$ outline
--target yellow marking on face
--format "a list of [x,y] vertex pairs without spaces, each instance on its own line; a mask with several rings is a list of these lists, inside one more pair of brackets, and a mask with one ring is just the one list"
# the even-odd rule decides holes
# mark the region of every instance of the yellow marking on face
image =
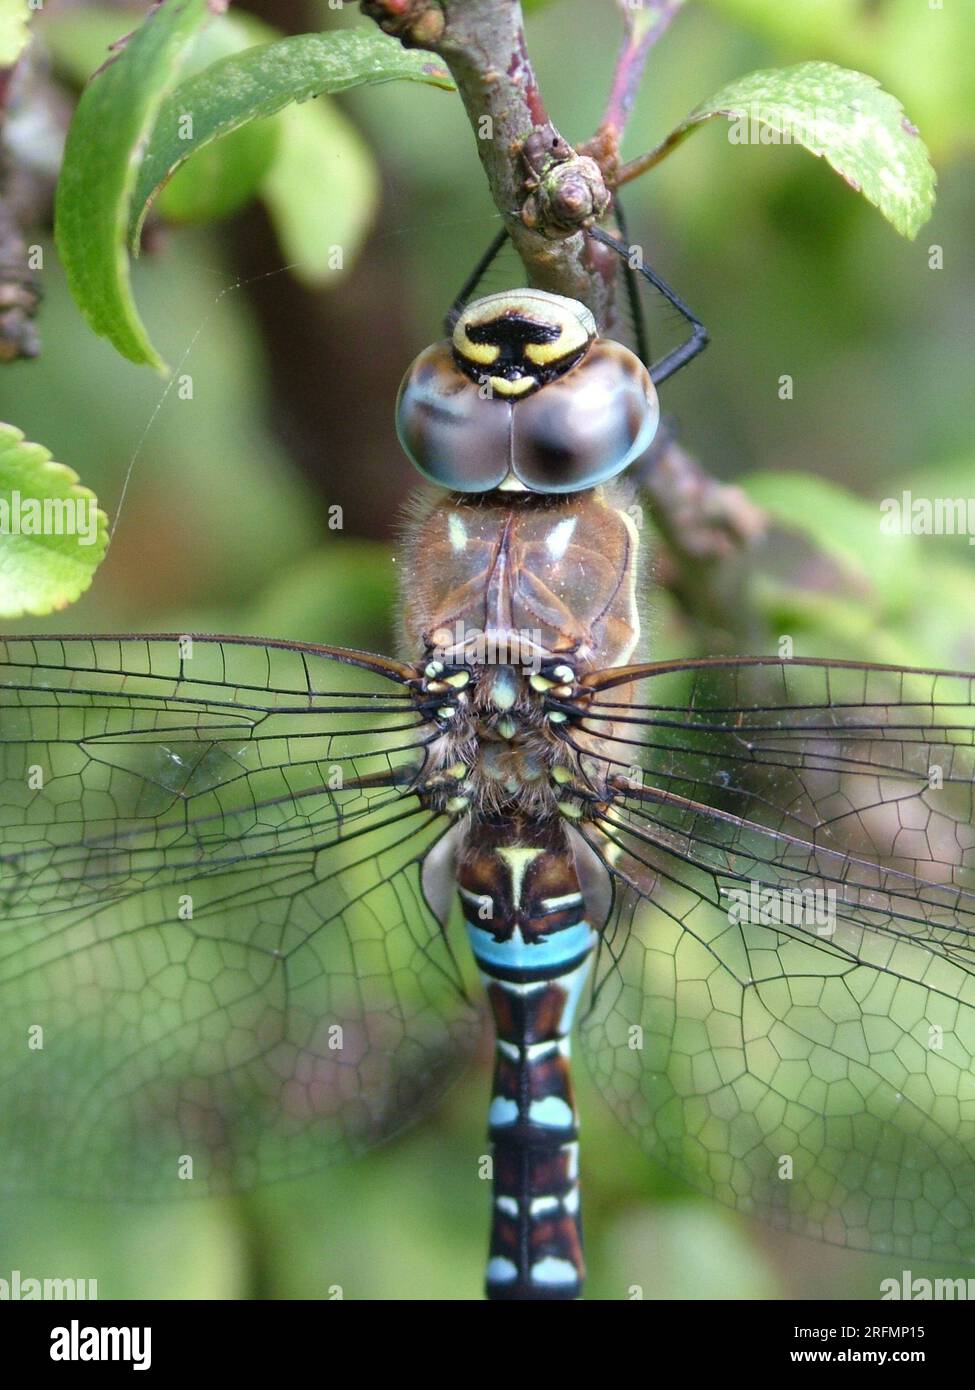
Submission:
[[561,332],[558,338],[546,343],[527,343],[524,350],[526,358],[537,365],[542,366],[582,351],[591,339],[591,335],[575,315],[566,314],[560,321]]
[[494,363],[500,355],[500,350],[496,345],[489,343],[476,343],[470,340],[465,331],[461,336],[455,329],[454,338],[454,344],[465,359],[479,365],[488,366]]
[[500,377],[492,376],[487,378],[493,394],[508,397],[517,397],[534,388],[538,384],[532,376],[524,376],[511,380]]

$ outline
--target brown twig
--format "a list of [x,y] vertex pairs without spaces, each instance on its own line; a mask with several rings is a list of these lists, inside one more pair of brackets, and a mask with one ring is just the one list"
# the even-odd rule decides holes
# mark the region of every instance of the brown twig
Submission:
[[615,172],[614,187],[620,187],[644,174],[656,166],[682,142],[691,131],[692,126],[679,126],[654,148],[645,154],[637,157],[619,166]]
[[40,293],[35,276],[29,268],[26,240],[13,194],[14,162],[6,141],[4,128],[9,104],[14,98],[16,80],[22,68],[22,63],[0,70],[0,364],[39,356],[41,344],[34,320],[39,305]]
[[611,197],[596,161],[571,149],[549,118],[527,50],[520,0],[362,0],[362,11],[407,45],[435,51],[449,68],[467,112],[494,202],[503,217],[530,284],[578,299],[589,306],[600,323],[611,318],[614,280],[604,257],[595,254],[580,229],[606,212]]
[[654,443],[637,465],[640,489],[647,496],[666,551],[657,561],[655,577],[676,595],[685,611],[710,633],[729,633],[732,647],[761,646],[762,635],[747,602],[748,552],[766,536],[767,517],[738,486],[724,484],[707,473],[696,459],[680,446],[667,422],[662,422]]
[[683,0],[640,0],[635,6],[622,0],[621,6],[624,22],[624,36],[616,64],[610,92],[599,130],[615,132],[617,142],[624,131],[642,76],[645,64],[650,50],[669,26],[683,4]]
[[[38,308],[40,295],[35,276],[28,269],[26,244],[23,232],[8,201],[0,191],[0,363],[37,357],[41,350],[40,339],[33,320]],[[0,190],[6,181],[6,170],[0,167]]]

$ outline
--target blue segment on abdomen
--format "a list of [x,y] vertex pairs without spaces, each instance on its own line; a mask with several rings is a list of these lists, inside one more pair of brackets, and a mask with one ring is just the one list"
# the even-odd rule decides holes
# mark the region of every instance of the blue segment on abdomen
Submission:
[[478,964],[490,971],[490,967],[501,967],[509,971],[525,970],[533,971],[553,969],[553,973],[565,968],[591,950],[596,940],[596,934],[585,919],[578,923],[550,935],[537,937],[531,942],[526,941],[517,926],[508,939],[496,940],[489,928],[466,921],[472,949]]

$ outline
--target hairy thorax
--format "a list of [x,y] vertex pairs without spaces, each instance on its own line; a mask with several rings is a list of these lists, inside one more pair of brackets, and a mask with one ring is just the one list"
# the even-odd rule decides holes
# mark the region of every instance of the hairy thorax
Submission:
[[434,803],[444,808],[541,817],[557,811],[568,789],[582,776],[585,753],[596,751],[597,741],[585,728],[586,674],[629,661],[640,637],[635,599],[639,536],[631,518],[614,499],[598,489],[568,499],[495,493],[487,499],[447,497],[420,518],[405,557],[403,647],[423,672],[418,698],[441,729],[431,744],[424,778]]

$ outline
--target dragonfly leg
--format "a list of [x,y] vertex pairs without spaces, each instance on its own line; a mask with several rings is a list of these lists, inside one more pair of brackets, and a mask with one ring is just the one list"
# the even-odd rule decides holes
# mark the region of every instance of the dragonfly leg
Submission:
[[[654,286],[683,317],[691,329],[691,336],[682,344],[668,353],[656,363],[647,363],[654,385],[659,385],[679,370],[707,347],[710,339],[706,328],[689,307],[659,275],[641,261],[635,268],[636,272]],[[598,227],[591,227],[586,230],[592,238],[616,250],[625,262],[629,263],[630,248]]]

